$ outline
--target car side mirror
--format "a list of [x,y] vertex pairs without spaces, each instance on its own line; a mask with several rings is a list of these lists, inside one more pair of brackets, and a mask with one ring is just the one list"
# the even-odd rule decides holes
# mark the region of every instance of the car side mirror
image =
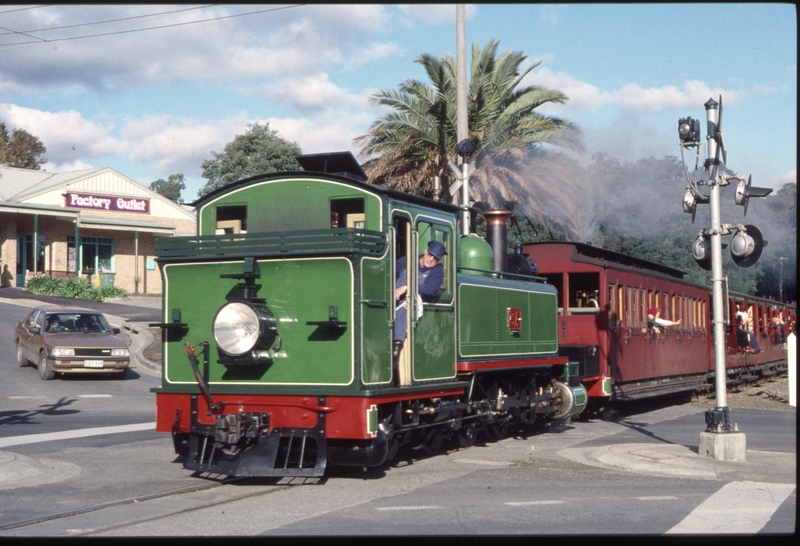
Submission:
[[30,329],[29,327],[29,332],[33,335],[39,335],[41,331],[41,328],[39,327],[31,327]]
[[119,328],[114,327],[112,330],[115,335],[117,335],[121,333],[121,329]]

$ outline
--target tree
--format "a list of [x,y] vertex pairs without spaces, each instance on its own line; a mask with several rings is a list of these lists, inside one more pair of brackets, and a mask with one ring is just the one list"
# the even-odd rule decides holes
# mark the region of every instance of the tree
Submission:
[[0,165],[11,167],[35,170],[40,170],[42,164],[46,162],[46,158],[41,157],[47,150],[39,138],[21,129],[15,129],[9,134],[5,124],[0,121]]
[[178,173],[169,175],[167,180],[160,179],[150,184],[149,189],[150,189],[178,204],[182,204],[183,202],[181,195],[182,190],[186,189],[183,173]]
[[[560,92],[537,86],[521,86],[522,80],[541,63],[536,63],[521,71],[520,67],[527,57],[523,53],[508,51],[497,57],[498,42],[490,41],[482,51],[477,43],[473,45],[468,98],[468,118],[469,138],[476,147],[474,162],[477,168],[469,179],[476,198],[494,206],[506,206],[513,202],[539,216],[544,212],[536,207],[538,192],[557,193],[568,188],[569,179],[549,183],[562,169],[540,168],[546,163],[559,167],[562,158],[543,145],[552,144],[578,151],[582,150],[579,130],[570,121],[537,113],[536,108],[549,103],[564,103],[568,98]],[[456,178],[448,166],[448,159],[456,160],[457,120],[457,67],[455,59],[449,55],[440,59],[424,53],[415,60],[425,68],[430,84],[411,79],[402,83],[399,90],[380,90],[371,97],[371,103],[393,109],[374,123],[366,134],[356,138],[363,154],[377,157],[363,166],[373,182],[409,192],[429,196],[433,194],[433,178],[438,175],[445,189]]]
[[236,135],[232,142],[227,144],[221,153],[211,152],[215,159],[203,161],[202,166],[203,172],[202,177],[209,181],[198,193],[199,198],[214,190],[236,181],[255,175],[301,169],[295,157],[301,153],[299,146],[280,137],[277,132],[269,129],[268,123],[262,124],[256,123],[248,125],[248,130],[242,135]]

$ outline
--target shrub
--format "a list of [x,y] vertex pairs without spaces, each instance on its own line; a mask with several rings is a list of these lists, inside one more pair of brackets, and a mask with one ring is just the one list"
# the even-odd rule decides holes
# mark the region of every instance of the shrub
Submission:
[[70,277],[57,280],[45,275],[31,277],[26,283],[26,287],[30,292],[46,295],[52,295],[71,298],[89,299],[95,301],[103,301],[104,299],[127,296],[127,292],[119,288],[114,287],[96,288],[85,278]]

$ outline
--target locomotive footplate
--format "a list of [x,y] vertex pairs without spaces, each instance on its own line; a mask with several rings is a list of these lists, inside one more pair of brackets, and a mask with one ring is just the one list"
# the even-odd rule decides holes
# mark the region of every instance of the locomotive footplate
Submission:
[[[313,428],[277,427],[270,430],[270,413],[245,412],[216,415],[214,425],[201,424],[197,419],[197,395],[191,395],[191,423],[189,431],[179,427],[180,409],[176,413],[176,424],[173,428],[173,437],[176,453],[184,457],[184,468],[199,472],[205,472],[237,477],[304,477],[323,476],[326,464],[325,414],[319,412],[317,426]],[[320,396],[319,405],[324,406],[325,398]]]

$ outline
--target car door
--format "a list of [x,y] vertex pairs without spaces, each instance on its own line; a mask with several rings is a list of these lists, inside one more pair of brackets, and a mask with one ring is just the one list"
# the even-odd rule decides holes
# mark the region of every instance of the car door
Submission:
[[41,318],[44,313],[40,310],[36,310],[27,317],[22,326],[19,338],[19,343],[22,348],[23,354],[28,360],[35,362],[38,357],[38,354],[33,354],[34,336],[29,329],[35,328],[37,324],[41,325]]

